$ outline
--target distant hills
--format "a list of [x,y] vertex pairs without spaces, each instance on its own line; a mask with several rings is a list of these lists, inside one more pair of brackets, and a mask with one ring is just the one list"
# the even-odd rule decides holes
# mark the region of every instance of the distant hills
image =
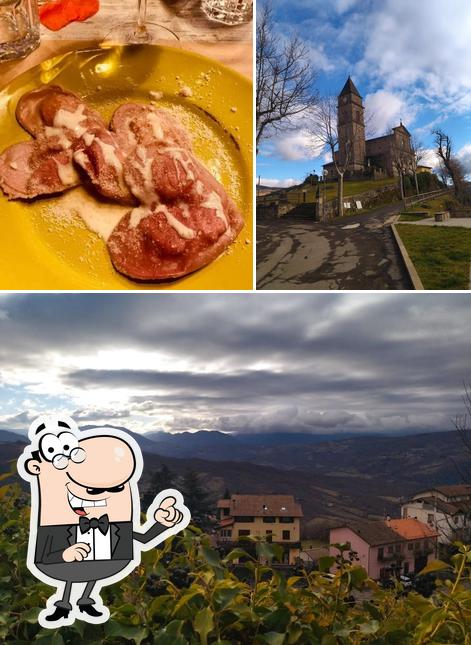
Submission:
[[[292,493],[302,502],[308,532],[349,517],[382,517],[386,513],[397,516],[401,497],[433,485],[459,483],[470,459],[463,446],[457,433],[452,431],[403,436],[316,435],[299,433],[239,434],[234,436],[215,431],[202,432],[171,434],[155,432],[142,435],[131,433],[143,449],[145,467],[142,485],[144,489],[152,473],[164,463],[179,476],[189,467],[199,472],[215,498],[223,493],[226,487],[233,493]],[[4,471],[9,468],[7,462],[18,457],[26,440],[25,436],[6,430],[0,430],[0,468]]]

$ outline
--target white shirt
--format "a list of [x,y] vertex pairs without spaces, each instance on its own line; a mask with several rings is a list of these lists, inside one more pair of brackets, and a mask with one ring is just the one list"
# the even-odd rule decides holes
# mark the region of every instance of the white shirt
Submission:
[[101,531],[98,528],[94,529],[90,528],[89,532],[83,533],[81,531],[79,525],[77,525],[76,543],[87,543],[90,547],[90,551],[84,559],[85,560],[111,560],[111,531],[109,525],[107,533],[103,535]]

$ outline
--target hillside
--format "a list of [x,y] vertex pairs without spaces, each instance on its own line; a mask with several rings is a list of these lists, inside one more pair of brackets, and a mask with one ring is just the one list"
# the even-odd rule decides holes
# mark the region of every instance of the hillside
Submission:
[[[236,461],[232,449],[226,453],[226,457],[212,460],[193,457],[177,458],[144,451],[144,471],[141,490],[145,490],[152,473],[164,464],[179,476],[189,467],[199,473],[215,498],[223,493],[226,487],[233,493],[278,494],[294,494],[302,503],[305,515],[305,524],[310,534],[314,528],[339,520],[357,516],[383,517],[385,513],[397,515],[401,497],[433,484],[458,483],[461,479],[456,464],[465,465],[469,456],[465,455],[456,432],[444,432],[403,437],[351,437],[335,441],[325,441],[315,444],[276,445],[272,442],[250,447],[252,455],[248,461]],[[8,462],[17,458],[25,443],[15,442],[0,443],[0,469],[5,472],[9,467]],[[206,444],[206,457],[213,456],[211,447]],[[148,438],[145,442],[147,446],[153,442]],[[217,437],[214,442],[221,441],[221,437]]]

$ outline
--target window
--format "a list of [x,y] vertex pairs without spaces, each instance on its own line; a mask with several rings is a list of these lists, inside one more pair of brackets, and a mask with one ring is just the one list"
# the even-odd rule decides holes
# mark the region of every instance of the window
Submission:
[[402,548],[401,544],[397,544],[395,547],[395,551],[396,553],[400,553],[402,549]]
[[384,556],[384,551],[383,547],[379,547],[381,548],[378,548],[378,558],[382,559]]
[[255,522],[254,521],[254,517],[252,516],[236,516],[235,519],[236,522],[249,523]]
[[264,516],[263,519],[263,523],[275,523],[277,518],[269,516]]
[[282,539],[285,540],[290,540],[290,531],[288,530],[283,530],[282,533]]
[[245,536],[249,536],[250,534],[250,530],[244,529],[239,529],[238,534],[239,537]]
[[406,561],[404,564],[404,575],[407,575],[409,572],[409,562]]
[[427,517],[427,523],[431,525],[433,525],[434,521],[434,515],[432,514],[428,514]]
[[413,550],[414,546],[415,545],[411,542],[409,542],[408,545],[408,549],[409,551]]
[[266,534],[267,542],[272,542],[272,531],[270,530],[266,530]]
[[418,541],[414,543],[414,550],[416,550],[416,551],[420,549],[421,545],[420,541]]
[[393,554],[394,550],[393,546],[388,546],[387,549],[389,554]]
[[294,518],[292,517],[280,517],[280,522],[283,523],[292,523],[294,522]]
[[228,529],[225,529],[220,532],[221,537],[231,537],[232,535],[232,530]]

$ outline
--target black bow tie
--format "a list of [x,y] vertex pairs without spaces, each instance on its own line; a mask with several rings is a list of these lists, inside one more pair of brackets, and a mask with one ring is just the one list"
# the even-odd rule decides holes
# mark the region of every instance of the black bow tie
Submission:
[[94,518],[90,519],[86,517],[80,517],[79,522],[79,528],[82,533],[87,533],[90,529],[94,529],[98,528],[103,535],[107,533],[109,526],[109,519],[107,514],[103,514],[99,519]]

